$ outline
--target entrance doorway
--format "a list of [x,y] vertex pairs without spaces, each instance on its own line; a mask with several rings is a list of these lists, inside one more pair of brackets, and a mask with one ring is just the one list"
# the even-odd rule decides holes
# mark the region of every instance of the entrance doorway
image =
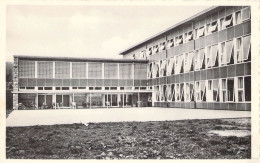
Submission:
[[38,107],[44,109],[48,109],[52,108],[52,95],[38,95]]
[[68,95],[56,95],[56,103],[59,104],[60,107],[69,107],[70,105],[70,96]]
[[105,101],[108,105],[113,106],[118,106],[118,100],[117,96],[119,95],[116,94],[105,94]]

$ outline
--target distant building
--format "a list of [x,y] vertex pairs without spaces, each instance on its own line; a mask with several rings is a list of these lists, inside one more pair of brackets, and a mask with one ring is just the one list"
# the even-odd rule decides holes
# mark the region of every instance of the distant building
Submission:
[[21,107],[26,109],[43,108],[71,108],[75,101],[77,108],[108,107],[124,107],[143,106],[170,107],[215,109],[236,110],[251,110],[251,11],[249,6],[220,6],[207,9],[143,41],[121,52],[123,59],[102,59],[80,58],[39,57],[19,56],[14,56],[14,65],[13,78],[14,84],[13,99],[14,109]]

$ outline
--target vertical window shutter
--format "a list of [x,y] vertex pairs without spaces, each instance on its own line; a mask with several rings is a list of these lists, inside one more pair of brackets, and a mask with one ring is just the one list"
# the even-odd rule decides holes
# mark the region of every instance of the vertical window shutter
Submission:
[[243,43],[242,41],[243,47],[243,60],[248,60],[249,56],[249,55],[251,52],[250,53],[251,48],[250,50],[251,46],[250,48],[251,42],[251,35],[243,37]]

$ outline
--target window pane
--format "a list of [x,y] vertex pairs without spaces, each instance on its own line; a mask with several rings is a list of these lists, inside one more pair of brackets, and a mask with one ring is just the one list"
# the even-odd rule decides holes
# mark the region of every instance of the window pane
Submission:
[[38,60],[37,64],[38,63],[37,67],[38,71],[37,69],[38,73],[38,78],[53,78],[53,62],[45,62],[43,61],[39,62]]
[[246,9],[245,7],[242,11],[242,19],[243,21],[250,18],[250,9],[248,6]]
[[250,52],[250,48],[251,36],[250,35],[248,36],[243,37],[243,59],[246,60],[247,60]]
[[88,63],[88,78],[93,79],[101,79],[102,77],[102,63]]
[[70,63],[68,62],[55,62],[55,78],[70,78]]
[[243,102],[243,90],[239,90],[238,93],[238,100],[239,102]]
[[73,63],[72,64],[72,78],[86,78],[86,63],[75,62]]
[[243,78],[242,77],[238,77],[238,88],[241,89],[243,88]]
[[215,80],[213,80],[213,101],[219,101],[219,94],[218,96],[219,88],[219,80],[217,79]]
[[[132,64],[120,63],[119,66],[119,79],[132,79]],[[153,64],[149,64],[149,69],[153,68],[152,67],[151,65]],[[149,78],[150,76],[152,74],[149,74]]]
[[19,71],[19,77],[21,78],[25,77],[23,78],[34,78],[35,76],[35,61],[29,61],[19,60],[19,67],[18,65]]
[[145,64],[139,64],[135,63],[134,66],[134,73],[133,71],[134,75],[134,79],[147,79],[147,74],[146,76],[147,72],[147,65]]
[[104,63],[104,78],[107,79],[118,79],[118,64],[116,63]]
[[234,80],[233,79],[229,79],[227,82],[228,90],[228,95],[227,93],[228,97],[228,101],[234,101]]
[[244,78],[245,90],[245,101],[251,101],[251,76],[247,77]]

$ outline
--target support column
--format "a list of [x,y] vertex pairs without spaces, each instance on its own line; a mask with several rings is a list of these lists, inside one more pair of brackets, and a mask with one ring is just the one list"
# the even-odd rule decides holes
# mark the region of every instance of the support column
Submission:
[[[14,92],[18,92],[18,84],[19,86],[18,81],[18,76],[19,78],[18,71],[18,58],[16,57],[14,58],[13,71],[13,90]],[[14,110],[18,110],[19,105],[18,102],[18,93],[14,93],[13,96],[13,108]]]

